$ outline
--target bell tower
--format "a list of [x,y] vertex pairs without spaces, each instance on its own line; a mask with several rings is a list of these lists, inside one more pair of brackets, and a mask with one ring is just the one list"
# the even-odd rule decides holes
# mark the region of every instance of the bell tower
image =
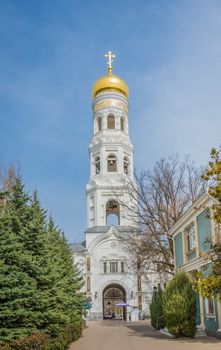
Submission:
[[128,97],[129,93],[127,84],[119,76],[112,74],[112,64],[115,56],[110,50],[105,56],[108,60],[108,70],[107,75],[103,76],[95,82],[92,93],[93,97],[92,109],[93,111],[93,135],[91,144],[89,145],[90,165],[90,178],[87,187],[87,225],[89,229],[112,225],[117,226],[122,226],[133,227],[134,225],[132,221],[127,214],[126,207],[121,203],[126,203],[130,200],[126,188],[126,182],[130,181],[134,182],[133,171],[133,147],[129,135],[128,106]]

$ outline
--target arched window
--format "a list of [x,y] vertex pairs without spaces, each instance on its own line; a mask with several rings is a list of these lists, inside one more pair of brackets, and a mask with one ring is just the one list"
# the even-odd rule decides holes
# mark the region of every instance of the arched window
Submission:
[[129,161],[128,157],[125,156],[123,161],[124,173],[128,175],[129,173]]
[[95,158],[95,173],[96,175],[100,173],[100,157],[99,156]]
[[107,120],[107,128],[110,129],[115,129],[115,117],[112,113],[111,115],[108,115]]
[[117,163],[116,156],[114,155],[109,155],[107,159],[107,168],[108,172],[116,172],[117,170]]
[[106,205],[106,224],[110,226],[111,225],[119,225],[120,223],[120,210],[118,202],[115,200],[109,200]]
[[97,120],[97,130],[100,131],[102,130],[102,121],[101,117],[98,117]]
[[125,129],[125,122],[124,117],[121,117],[120,122],[121,130],[124,131]]

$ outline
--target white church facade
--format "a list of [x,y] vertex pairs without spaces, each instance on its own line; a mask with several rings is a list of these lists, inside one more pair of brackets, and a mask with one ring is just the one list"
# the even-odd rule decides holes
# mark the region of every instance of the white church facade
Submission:
[[85,292],[91,305],[87,316],[91,319],[113,319],[136,320],[149,316],[149,307],[154,287],[165,282],[154,271],[143,269],[138,258],[135,263],[127,244],[127,239],[133,232],[137,232],[137,226],[127,213],[126,205],[136,205],[136,203],[130,203],[130,198],[125,184],[128,180],[136,186],[133,174],[133,147],[129,134],[128,103],[128,88],[126,83],[120,78],[112,73],[112,63],[115,56],[109,51],[107,55],[108,61],[108,73],[96,81],[93,88],[93,137],[89,147],[90,163],[90,178],[86,188],[87,200],[87,222],[86,239],[84,243],[72,245],[75,262],[81,269],[85,283]]

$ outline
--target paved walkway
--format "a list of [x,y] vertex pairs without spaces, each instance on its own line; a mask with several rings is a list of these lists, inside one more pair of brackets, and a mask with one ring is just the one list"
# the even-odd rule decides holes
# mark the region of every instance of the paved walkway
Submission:
[[221,341],[214,338],[206,337],[191,339],[172,339],[156,331],[146,322],[140,322],[132,323],[134,322],[111,321],[92,321],[87,323],[88,327],[84,330],[83,335],[80,339],[72,344],[69,350],[145,350],[216,350],[221,349]]

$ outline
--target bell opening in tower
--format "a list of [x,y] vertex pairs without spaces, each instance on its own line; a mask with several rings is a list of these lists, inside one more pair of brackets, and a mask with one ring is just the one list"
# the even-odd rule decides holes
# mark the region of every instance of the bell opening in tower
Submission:
[[119,203],[115,200],[109,200],[106,205],[106,225],[109,226],[115,226],[120,225],[120,212]]

